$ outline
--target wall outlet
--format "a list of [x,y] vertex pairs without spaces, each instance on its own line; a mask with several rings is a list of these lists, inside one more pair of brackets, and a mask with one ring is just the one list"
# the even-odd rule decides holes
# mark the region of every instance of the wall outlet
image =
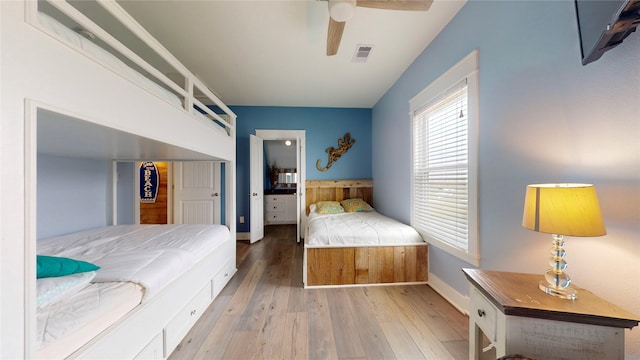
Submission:
[[244,224],[245,222],[245,218],[244,216],[240,216],[239,219],[240,224]]

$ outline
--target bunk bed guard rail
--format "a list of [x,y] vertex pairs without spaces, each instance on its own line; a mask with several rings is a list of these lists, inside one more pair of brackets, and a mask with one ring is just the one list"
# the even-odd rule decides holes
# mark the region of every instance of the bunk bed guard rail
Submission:
[[[141,75],[179,98],[182,109],[194,116],[201,118],[207,118],[225,130],[228,136],[235,137],[235,125],[236,115],[199,79],[194,75],[114,0],[98,0],[77,2],[73,5],[64,0],[38,0],[27,3],[29,7],[27,13],[28,19],[33,25],[38,23],[37,17],[44,8],[54,9],[65,17],[67,23],[71,23],[74,30],[83,32],[85,36],[95,37],[92,41],[101,46],[106,52],[119,54],[118,58],[126,61],[127,65],[137,68]],[[165,67],[171,69],[171,75],[184,81],[183,86],[179,86],[162,71],[152,65],[140,55],[104,29],[77,7],[80,3],[85,8],[100,6],[102,14],[108,14],[116,21],[112,23],[124,28],[142,42],[166,63]],[[212,110],[211,106],[220,110],[222,114]]]

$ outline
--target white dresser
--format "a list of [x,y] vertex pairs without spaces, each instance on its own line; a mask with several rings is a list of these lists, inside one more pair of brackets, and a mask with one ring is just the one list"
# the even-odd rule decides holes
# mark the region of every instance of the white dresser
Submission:
[[265,195],[264,200],[264,221],[265,225],[280,224],[297,224],[296,218],[297,212],[296,205],[297,195],[293,194],[271,194],[269,195]]

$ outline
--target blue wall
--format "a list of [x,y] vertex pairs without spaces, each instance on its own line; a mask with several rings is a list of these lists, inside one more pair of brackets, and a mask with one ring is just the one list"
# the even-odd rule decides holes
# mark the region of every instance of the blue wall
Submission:
[[135,171],[139,169],[139,162],[118,162],[117,165],[117,222],[118,225],[133,224],[135,223],[135,200],[136,192],[139,188],[135,183]]
[[[474,49],[479,49],[479,116],[480,268],[538,273],[546,271],[551,238],[547,235],[526,230],[521,227],[522,209],[526,184],[542,182],[588,182],[596,185],[608,234],[602,238],[566,239],[568,270],[575,283],[636,313],[640,313],[640,286],[631,287],[620,277],[612,278],[593,264],[616,264],[616,271],[639,284],[640,266],[640,141],[640,33],[633,33],[619,46],[604,54],[600,60],[586,66],[581,65],[578,31],[573,1],[469,1],[374,107],[372,115],[374,197],[378,211],[405,221],[410,218],[410,124],[408,120],[409,100]],[[468,293],[468,285],[460,269],[472,266],[431,246],[430,255],[430,272],[463,296]],[[627,356],[633,358],[640,356],[640,335],[633,335],[635,339],[627,343]]]
[[[311,180],[338,179],[367,179],[372,177],[371,153],[372,149],[371,134],[371,109],[337,108],[260,107],[232,106],[231,108],[237,115],[237,216],[244,216],[247,220],[245,224],[238,223],[238,232],[249,232],[249,200],[248,196],[250,183],[249,168],[250,159],[249,146],[249,134],[255,134],[256,129],[306,130],[306,179]],[[350,132],[356,142],[350,150],[346,153],[325,172],[317,171],[316,160],[321,159],[321,166],[326,166],[329,157],[325,150],[329,146],[337,147],[337,140],[343,137],[346,132]]]
[[109,187],[107,181],[110,175],[111,162],[73,158],[67,158],[38,154],[37,165],[37,238],[40,239],[95,227],[108,225],[110,213],[111,196],[108,192]]

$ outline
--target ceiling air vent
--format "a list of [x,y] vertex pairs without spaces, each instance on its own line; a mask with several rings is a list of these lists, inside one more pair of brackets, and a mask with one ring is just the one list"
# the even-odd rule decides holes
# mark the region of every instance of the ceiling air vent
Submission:
[[352,59],[352,62],[357,63],[366,63],[372,51],[373,47],[373,45],[363,45],[359,44],[356,48],[354,55]]

